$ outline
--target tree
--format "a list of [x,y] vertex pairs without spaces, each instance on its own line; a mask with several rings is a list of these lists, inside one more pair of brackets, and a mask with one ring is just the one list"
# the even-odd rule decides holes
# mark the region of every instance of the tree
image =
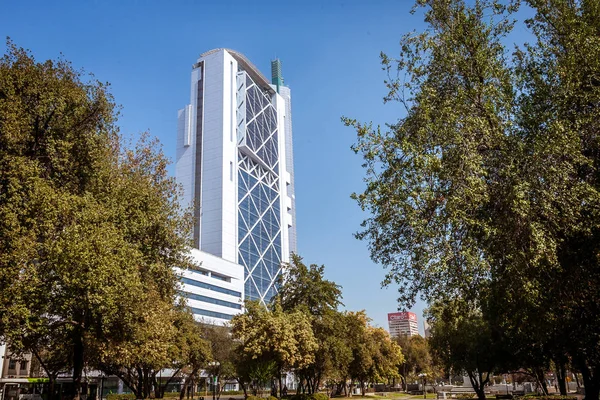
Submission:
[[413,336],[408,336],[402,335],[394,339],[399,346],[401,347],[404,358],[404,362],[399,367],[398,371],[402,379],[402,383],[405,390],[406,390],[406,383],[408,378],[415,379],[419,374],[424,373],[430,376],[433,374],[433,361],[430,353],[428,341],[419,335]]
[[485,400],[484,386],[489,382],[495,371],[501,368],[504,350],[500,341],[495,341],[488,323],[483,318],[481,313],[476,304],[469,304],[458,300],[450,303],[433,305],[429,311],[429,319],[431,323],[431,345],[446,368],[456,371],[464,371],[468,376],[471,384],[480,400]]
[[352,353],[352,358],[348,366],[348,376],[351,381],[351,389],[355,381],[359,382],[364,397],[366,383],[371,382],[375,383],[380,381],[398,377],[398,367],[404,360],[400,347],[396,343],[392,341],[387,332],[381,328],[374,328],[368,325],[369,320],[364,311],[354,313],[350,312],[346,314],[347,332],[348,345]]
[[[136,327],[132,339],[125,342],[115,343],[108,342],[99,352],[100,358],[93,363],[107,374],[118,376],[132,391],[139,400],[151,397],[162,398],[164,390],[173,380],[180,378],[180,373],[186,369],[190,371],[185,378],[193,378],[198,373],[199,369],[205,366],[211,355],[209,344],[203,339],[204,333],[184,304],[179,304],[176,309],[172,304],[155,299],[145,306],[145,311]],[[171,369],[172,373],[165,383],[158,380],[159,372],[164,369]]]
[[279,304],[275,303],[272,310],[267,310],[258,303],[250,301],[246,303],[246,308],[244,313],[235,316],[232,321],[232,332],[235,338],[241,341],[241,351],[252,359],[264,362],[273,361],[277,365],[280,395],[282,395],[282,372],[303,368],[314,361],[314,353],[318,347],[311,328],[310,321],[306,315],[298,311],[285,313]]
[[[598,263],[599,143],[596,139],[600,119],[599,44],[597,38],[600,20],[600,7],[596,1],[528,0],[535,16],[527,22],[537,41],[517,50],[512,60],[504,43],[513,25],[511,14],[518,2],[421,0],[417,3],[425,7],[426,32],[404,36],[398,61],[382,54],[382,63],[389,73],[387,101],[396,100],[406,106],[406,115],[386,131],[345,118],[358,132],[358,142],[353,148],[364,157],[368,183],[364,192],[354,196],[362,207],[371,213],[358,237],[369,241],[372,258],[391,269],[385,283],[400,283],[400,301],[408,307],[420,292],[430,302],[456,298],[477,303],[492,333],[518,334],[516,327],[525,325],[530,335],[520,335],[512,339],[521,349],[538,348],[543,357],[532,353],[529,362],[542,366],[545,358],[555,359],[561,365],[568,356],[584,377],[587,398],[597,400],[600,392],[598,321],[600,278]],[[395,69],[407,75],[392,76]],[[494,316],[489,310],[502,310]]]
[[311,394],[317,391],[323,380],[327,378],[328,374],[337,374],[336,367],[336,361],[343,360],[348,353],[343,344],[343,332],[340,328],[342,315],[336,310],[341,303],[341,288],[335,283],[324,278],[325,267],[313,264],[308,267],[302,262],[302,257],[292,253],[291,259],[282,278],[281,286],[276,301],[280,303],[283,311],[288,312],[298,311],[303,313],[310,319],[313,333],[318,345],[318,349],[314,354],[314,362],[295,372],[300,378],[299,391],[306,391]]
[[184,400],[183,399],[187,390],[199,374],[200,370],[207,366],[207,361],[211,359],[212,355],[212,348],[208,345],[206,335],[203,329],[195,320],[193,315],[187,314],[192,317],[184,320],[185,324],[180,331],[185,341],[186,346],[181,358],[182,364],[181,372],[185,379],[181,388],[180,396],[180,400]]
[[372,352],[373,366],[371,373],[371,381],[372,383],[389,381],[399,377],[398,368],[403,362],[404,358],[400,346],[392,340],[388,332],[382,328],[369,327],[369,339],[371,343]]
[[236,364],[236,357],[235,353],[238,347],[233,338],[229,327],[225,326],[207,325],[203,325],[204,336],[208,342],[210,346],[212,357],[212,362],[206,368],[207,373],[211,376],[216,377],[218,385],[217,395],[220,399],[220,394],[223,386],[229,380],[237,378]]
[[301,307],[306,308],[311,315],[321,315],[326,312],[332,310],[337,310],[339,305],[343,305],[341,302],[342,295],[340,286],[331,281],[324,279],[324,273],[325,267],[312,264],[308,267],[302,262],[302,258],[296,254],[291,254],[291,261],[287,266],[285,274],[281,275],[281,286],[278,295],[281,306],[283,310],[293,310]]
[[[372,215],[363,222],[364,229],[357,237],[368,241],[372,259],[391,269],[384,283],[398,282],[400,303],[411,306],[419,292],[429,301],[443,294],[459,293],[476,298],[481,283],[487,282],[490,265],[483,244],[492,232],[486,206],[495,199],[488,184],[511,157],[506,137],[511,131],[515,98],[502,40],[512,27],[505,14],[508,8],[497,1],[476,1],[472,7],[461,1],[429,1],[417,2],[428,7],[424,17],[429,27],[425,32],[404,35],[401,43],[402,51],[397,61],[382,53],[382,63],[391,77],[385,82],[390,91],[385,100],[402,102],[407,114],[389,127],[389,132],[344,117],[344,122],[357,130],[358,140],[352,149],[363,156],[367,186],[363,193],[353,195],[361,207]],[[406,82],[392,76],[395,66],[400,74],[406,72]]]
[[[582,371],[586,392],[586,398],[597,399],[600,393],[600,341],[596,333],[600,328],[598,324],[600,277],[598,264],[599,144],[596,138],[598,127],[600,88],[598,79],[600,47],[597,37],[599,26],[600,8],[596,1],[561,2],[557,1],[530,1],[537,13],[528,23],[538,39],[537,43],[518,54],[518,73],[531,77],[522,84],[520,123],[523,127],[523,140],[530,144],[528,148],[538,162],[531,164],[526,171],[536,201],[532,207],[535,211],[532,226],[539,242],[547,249],[542,259],[544,268],[533,272],[533,282],[547,289],[538,296],[533,308],[538,312],[543,311],[553,323],[551,342],[570,354],[575,366]],[[562,352],[555,349],[552,355],[561,364]]]
[[[5,289],[0,296],[0,335],[14,345],[27,345],[18,338],[23,335],[32,338],[58,334],[50,342],[63,340],[72,355],[74,398],[79,398],[83,369],[88,356],[109,341],[115,343],[132,339],[138,319],[151,298],[174,303],[177,278],[172,267],[189,265],[186,248],[190,221],[178,206],[175,182],[166,173],[167,162],[155,143],[143,137],[134,149],[126,147],[118,134],[114,103],[106,85],[95,81],[83,81],[83,75],[64,60],[37,63],[30,54],[8,42],[8,52],[0,62],[0,282]],[[16,350],[33,351],[33,347]]]

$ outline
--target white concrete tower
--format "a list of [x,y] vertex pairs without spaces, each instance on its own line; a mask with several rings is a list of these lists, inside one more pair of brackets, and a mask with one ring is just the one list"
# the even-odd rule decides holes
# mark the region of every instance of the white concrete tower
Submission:
[[[283,264],[289,260],[290,251],[295,249],[293,182],[293,158],[286,152],[291,152],[291,120],[285,119],[291,110],[289,90],[285,96],[281,95],[245,56],[229,49],[215,49],[201,55],[197,63],[193,65],[191,87],[191,104],[179,111],[178,124],[176,176],[184,190],[183,206],[194,204],[195,223],[193,232],[194,246],[201,251],[242,266],[244,273],[243,298],[267,302],[277,292],[276,283]],[[293,243],[290,247],[290,232],[293,232]],[[289,139],[285,127],[290,130]]]

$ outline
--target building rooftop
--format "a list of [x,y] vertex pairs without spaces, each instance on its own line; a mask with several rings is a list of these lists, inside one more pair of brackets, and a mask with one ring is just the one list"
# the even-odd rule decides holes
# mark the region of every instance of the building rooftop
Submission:
[[231,54],[256,83],[260,85],[261,87],[272,95],[276,93],[274,89],[271,87],[270,83],[267,79],[250,60],[247,59],[243,54],[231,49],[225,48],[216,48],[201,54],[200,58],[222,51],[226,51]]

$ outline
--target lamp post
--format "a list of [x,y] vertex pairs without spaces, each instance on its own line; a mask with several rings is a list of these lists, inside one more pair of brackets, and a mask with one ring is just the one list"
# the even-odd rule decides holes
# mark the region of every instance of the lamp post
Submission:
[[418,376],[422,378],[423,382],[423,398],[426,399],[426,378],[427,374],[426,373],[422,373],[418,375]]
[[216,361],[214,361],[207,364],[211,367],[213,367],[213,400],[217,399],[216,398],[216,390],[217,378],[218,374],[216,372],[217,369],[220,365],[220,363]]

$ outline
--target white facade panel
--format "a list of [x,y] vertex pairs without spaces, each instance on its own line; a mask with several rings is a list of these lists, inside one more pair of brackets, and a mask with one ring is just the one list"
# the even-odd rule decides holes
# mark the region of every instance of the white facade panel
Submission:
[[190,127],[188,122],[191,118],[191,106],[186,106],[185,108],[178,111],[178,125],[177,142],[176,165],[176,179],[178,184],[181,185],[183,191],[182,195],[181,204],[184,208],[192,206],[193,196],[194,167],[193,169],[194,155],[193,149],[190,145],[186,145],[186,139],[191,136]]
[[222,196],[223,205],[222,222],[222,257],[227,260],[237,263],[237,227],[236,223],[237,207],[237,144],[235,139],[236,117],[236,108],[237,104],[236,95],[236,79],[238,66],[237,62],[229,53],[225,52],[225,66],[222,85],[224,94],[223,99],[223,133],[221,137],[223,149],[223,157],[222,168],[224,172],[222,175],[222,185],[223,189]]
[[287,264],[290,260],[289,231],[287,228],[287,210],[288,200],[286,188],[286,178],[288,175],[286,165],[285,125],[286,107],[284,98],[278,94],[274,94],[274,98],[277,111],[278,134],[279,160],[278,174],[280,178],[280,184],[279,188],[281,203],[280,211],[281,231],[282,262]]
[[202,172],[202,198],[200,219],[201,229],[201,250],[217,256],[222,256],[222,226],[221,222],[222,216],[222,180],[223,170],[222,166],[223,154],[222,139],[223,131],[223,98],[224,94],[222,82],[224,73],[224,53],[216,53],[204,59],[204,102]]
[[293,153],[292,115],[291,98],[291,91],[289,87],[283,86],[279,86],[279,93],[285,101],[286,114],[284,123],[285,129],[285,144],[286,152],[285,156],[286,160],[286,180],[289,184],[287,185],[286,192],[287,196],[291,199],[291,207],[290,212],[291,220],[288,230],[290,252],[297,252],[296,215],[295,192],[294,170]]

